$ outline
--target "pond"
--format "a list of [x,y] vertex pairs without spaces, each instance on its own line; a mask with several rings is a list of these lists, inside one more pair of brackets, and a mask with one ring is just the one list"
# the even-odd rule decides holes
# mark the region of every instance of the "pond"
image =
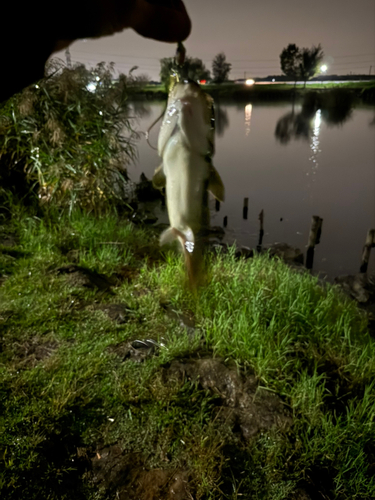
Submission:
[[[255,248],[258,243],[260,223],[259,214],[263,209],[264,219],[263,247],[278,242],[283,242],[306,251],[312,216],[317,215],[323,219],[320,243],[315,247],[314,270],[320,271],[330,279],[342,274],[353,274],[359,272],[362,250],[368,230],[375,227],[375,107],[358,105],[345,116],[334,117],[319,109],[303,120],[302,105],[296,105],[293,111],[291,102],[273,103],[216,103],[216,150],[213,162],[225,185],[227,199],[216,212],[214,199],[210,201],[211,225],[223,226],[224,217],[228,217],[223,241]],[[151,149],[143,136],[138,145],[139,155],[137,163],[128,170],[132,180],[138,181],[142,171],[150,179],[160,160],[156,151]],[[164,109],[165,102],[138,105],[142,111],[142,116],[138,121],[137,129],[145,132]],[[156,146],[161,121],[150,131],[150,143]],[[161,222],[168,222],[166,212],[157,206],[155,213]],[[375,272],[375,250],[373,248],[368,271]],[[249,198],[247,219],[243,218],[243,198]]]

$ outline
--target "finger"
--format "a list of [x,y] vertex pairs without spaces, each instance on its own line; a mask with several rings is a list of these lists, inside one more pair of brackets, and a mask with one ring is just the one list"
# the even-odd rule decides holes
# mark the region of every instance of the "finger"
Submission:
[[184,5],[180,0],[171,0],[167,2],[162,2],[154,0],[149,1],[143,0],[137,0],[133,13],[130,25],[136,32],[145,37],[167,42],[176,42],[185,40],[189,36],[191,29],[191,22]]

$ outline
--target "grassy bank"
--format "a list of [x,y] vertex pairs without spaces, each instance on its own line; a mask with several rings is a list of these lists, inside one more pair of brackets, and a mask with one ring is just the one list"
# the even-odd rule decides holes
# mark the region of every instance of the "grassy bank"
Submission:
[[[69,219],[51,220],[18,210],[0,228],[0,490],[1,499],[109,499],[116,498],[273,499],[370,499],[375,497],[375,455],[374,434],[375,402],[375,346],[367,331],[366,319],[355,305],[328,283],[323,289],[311,275],[290,270],[283,262],[260,255],[248,261],[234,259],[234,252],[209,257],[208,285],[193,297],[185,287],[181,257],[159,249],[157,230],[138,228],[111,215],[99,219],[76,213]],[[134,340],[154,339],[159,346],[139,344]]]

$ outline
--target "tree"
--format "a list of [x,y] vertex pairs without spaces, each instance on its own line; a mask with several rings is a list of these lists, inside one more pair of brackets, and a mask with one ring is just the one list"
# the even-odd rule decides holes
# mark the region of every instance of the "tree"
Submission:
[[227,80],[231,69],[231,64],[226,62],[226,57],[224,52],[217,54],[213,60],[212,65],[212,70],[214,82],[221,83]]
[[302,79],[306,85],[306,81],[315,76],[319,71],[319,67],[323,59],[324,54],[319,43],[317,47],[313,46],[311,49],[303,48],[301,51],[301,75]]
[[289,44],[282,52],[280,55],[280,62],[283,73],[287,76],[294,79],[295,83],[299,79],[303,80],[306,85],[306,81],[314,76],[318,72],[320,64],[324,56],[324,54],[319,43],[317,47],[313,46],[311,49],[305,48],[300,49],[294,44]]
[[[184,76],[194,81],[201,80],[206,79],[204,80],[210,79],[210,72],[205,66],[202,60],[198,58],[186,57],[183,68]],[[160,72],[160,79],[168,88],[171,75],[175,66],[174,62],[174,58],[164,58],[160,60],[161,67]]]
[[280,60],[281,68],[284,74],[288,77],[292,78],[296,81],[298,79],[299,65],[300,52],[298,47],[294,44],[289,44],[286,49],[285,47],[280,55]]

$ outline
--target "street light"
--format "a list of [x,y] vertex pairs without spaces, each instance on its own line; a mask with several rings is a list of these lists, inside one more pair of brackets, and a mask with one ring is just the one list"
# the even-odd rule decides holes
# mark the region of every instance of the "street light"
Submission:
[[247,79],[245,83],[250,86],[254,84],[256,82],[252,79]]
[[324,73],[326,72],[328,68],[327,65],[325,65],[325,64],[321,66],[320,69],[321,72]]

